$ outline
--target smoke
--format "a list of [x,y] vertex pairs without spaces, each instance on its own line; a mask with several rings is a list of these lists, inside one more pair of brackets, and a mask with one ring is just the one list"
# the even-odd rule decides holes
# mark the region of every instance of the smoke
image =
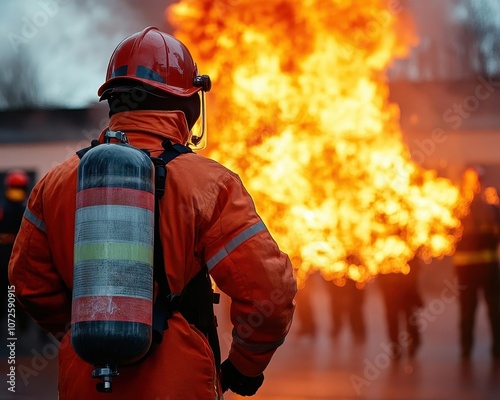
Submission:
[[466,79],[479,74],[496,74],[500,72],[498,51],[499,47],[498,40],[500,32],[500,3],[496,0],[405,0],[405,7],[411,14],[415,21],[419,42],[406,59],[397,61],[390,72],[391,78],[397,80],[427,81],[444,80],[459,80]]
[[[0,108],[15,108],[31,106],[71,108],[85,107],[97,101],[97,89],[103,81],[109,57],[116,46],[123,38],[150,25],[155,25],[168,32],[170,28],[166,24],[163,11],[173,0],[106,0],[2,0],[0,4],[0,51],[1,57],[0,80]],[[496,0],[397,0],[412,16],[415,20],[420,41],[406,59],[395,62],[390,72],[391,79],[416,80],[459,79],[478,73],[500,74],[500,44],[500,2]]]
[[[103,83],[109,58],[117,44],[125,37],[151,24],[165,30],[163,12],[168,1],[141,2],[147,6],[141,6],[139,1],[101,0],[3,0],[0,6],[0,51],[3,66],[0,72],[0,87],[13,86],[9,92],[20,90],[28,95],[24,96],[26,106],[36,105],[46,107],[81,108],[97,101],[97,89]],[[0,108],[20,107],[20,103],[9,96],[0,100]],[[16,64],[25,66],[16,74],[12,73],[13,66],[17,70]]]
[[470,7],[472,16],[473,26],[477,37],[482,64],[486,74],[491,75],[495,75],[500,74],[500,4],[497,0],[470,0]]

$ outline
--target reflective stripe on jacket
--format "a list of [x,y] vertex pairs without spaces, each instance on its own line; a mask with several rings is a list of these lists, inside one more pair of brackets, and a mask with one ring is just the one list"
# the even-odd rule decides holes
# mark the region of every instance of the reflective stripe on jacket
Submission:
[[453,254],[452,258],[455,266],[463,266],[479,264],[487,264],[497,262],[498,256],[496,250],[483,250],[481,251],[458,251]]
[[462,236],[456,246],[456,250],[452,257],[453,264],[458,267],[472,266],[480,264],[493,264],[498,262],[498,248],[500,229],[500,212],[497,206],[489,203],[484,200],[483,196],[479,193],[474,198],[470,205],[469,213],[461,220],[463,231]]

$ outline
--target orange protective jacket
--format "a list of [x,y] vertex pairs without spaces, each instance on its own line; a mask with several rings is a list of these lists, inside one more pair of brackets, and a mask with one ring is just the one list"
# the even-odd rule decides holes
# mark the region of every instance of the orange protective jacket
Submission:
[[[255,377],[265,369],[277,347],[283,343],[292,322],[296,284],[289,258],[278,247],[256,212],[253,202],[237,175],[216,162],[190,152],[176,158],[167,165],[168,173],[166,192],[160,203],[160,229],[168,280],[172,292],[180,293],[186,284],[206,265],[218,288],[231,298],[231,321],[234,327],[229,359],[244,374]],[[178,313],[171,318],[162,343],[146,360],[136,366],[120,367],[118,376],[113,379],[113,393],[99,394],[94,386],[98,381],[91,377],[92,366],[81,360],[71,347],[70,334],[76,187],[78,156],[74,155],[48,172],[32,191],[9,266],[10,281],[15,287],[19,302],[40,326],[61,339],[59,354],[59,399],[160,399],[179,400],[220,398],[219,381],[211,349],[206,339]],[[186,143],[189,132],[182,112],[154,111],[135,111],[114,115],[110,120],[110,129],[125,131],[132,146],[149,150],[152,156],[158,156],[163,150],[161,142],[168,138],[174,143]]]

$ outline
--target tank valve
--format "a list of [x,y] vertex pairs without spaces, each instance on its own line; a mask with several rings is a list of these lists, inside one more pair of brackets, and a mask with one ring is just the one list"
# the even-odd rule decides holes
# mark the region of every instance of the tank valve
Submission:
[[96,386],[98,392],[107,393],[111,393],[112,391],[111,382],[112,384],[112,377],[119,375],[117,369],[112,367],[108,365],[108,366],[101,368],[96,368],[92,373],[93,378],[101,379],[101,382],[97,383]]

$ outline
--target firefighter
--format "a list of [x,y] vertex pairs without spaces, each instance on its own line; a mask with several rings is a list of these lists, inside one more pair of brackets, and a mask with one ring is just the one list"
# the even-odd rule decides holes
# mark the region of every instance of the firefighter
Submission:
[[461,357],[463,361],[468,361],[472,353],[474,342],[474,323],[479,291],[482,291],[486,303],[492,338],[491,355],[496,359],[500,359],[500,286],[498,248],[500,236],[500,211],[497,205],[491,204],[487,200],[481,180],[484,174],[481,167],[475,166],[466,170],[464,174],[464,185],[472,189],[473,195],[468,214],[461,220],[463,229],[461,239],[457,244],[453,259],[454,268],[458,282],[460,309],[460,320],[459,324]]
[[[28,175],[22,170],[15,169],[7,172],[4,181],[4,200],[0,205],[0,267],[2,270],[2,290],[6,293],[8,282],[8,265],[12,250],[15,238],[20,228],[22,217],[25,209],[29,179]],[[8,311],[5,306],[2,313]]]
[[5,193],[4,191],[5,200],[0,206],[0,263],[2,270],[2,284],[3,289],[7,284],[7,268],[15,238],[19,229],[26,204],[27,193],[29,182],[29,177],[23,170],[9,170],[6,175],[4,181]]
[[[231,319],[233,326],[233,339],[228,357],[219,368],[214,361],[215,355],[208,340],[178,312],[173,313],[163,334],[163,340],[153,352],[139,363],[121,368],[119,376],[113,378],[113,392],[104,394],[96,392],[95,381],[90,376],[93,367],[79,358],[72,347],[70,337],[71,302],[76,180],[79,160],[77,154],[49,171],[32,192],[9,266],[9,274],[20,302],[39,325],[61,339],[59,354],[59,399],[68,399],[220,399],[224,391],[229,390],[242,395],[254,395],[264,380],[263,373],[276,350],[285,340],[292,321],[296,283],[289,258],[278,247],[256,211],[253,201],[237,175],[216,162],[193,153],[186,153],[168,163],[165,193],[159,204],[159,230],[166,275],[172,293],[181,293],[189,281],[205,266],[219,289],[231,298]],[[162,143],[167,139],[173,144],[199,143],[200,137],[192,135],[191,129],[204,111],[202,93],[210,89],[209,77],[200,75],[188,49],[177,39],[151,26],[121,41],[111,56],[105,81],[98,91],[101,100],[107,100],[110,107],[109,130],[125,132],[131,145],[148,151],[153,158],[163,153]],[[104,141],[104,131],[98,141]]]
[[424,303],[418,285],[418,280],[419,258],[416,257],[408,262],[410,269],[408,274],[398,273],[393,273],[381,274],[377,277],[377,281],[382,294],[384,306],[387,331],[388,337],[392,345],[393,351],[392,356],[396,361],[402,357],[405,351],[410,359],[414,358],[421,344],[421,337],[418,324],[414,322],[418,320],[418,311],[424,307]]
[[317,331],[317,326],[312,299],[316,291],[318,278],[320,278],[318,273],[314,273],[309,275],[303,285],[299,290],[295,298],[296,304],[296,314],[299,320],[300,326],[297,332],[298,336],[315,336]]
[[331,334],[333,338],[338,338],[345,324],[349,325],[353,338],[355,343],[360,344],[364,343],[366,338],[366,327],[364,315],[365,291],[365,287],[358,284],[349,277],[344,280],[339,282],[328,282],[327,286],[331,301],[332,329]]

